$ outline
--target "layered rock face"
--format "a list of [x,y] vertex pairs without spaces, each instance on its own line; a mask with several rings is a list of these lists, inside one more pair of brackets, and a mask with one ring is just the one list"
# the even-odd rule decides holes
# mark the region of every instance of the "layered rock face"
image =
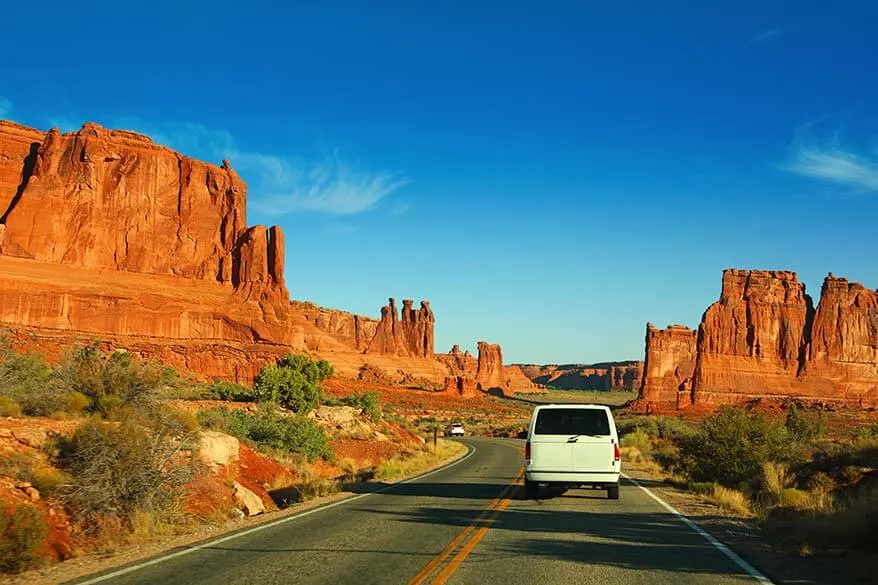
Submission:
[[639,389],[642,377],[643,363],[638,361],[624,361],[593,364],[539,365],[529,364],[519,365],[518,368],[531,380],[536,384],[562,389],[581,389],[629,391]]
[[[849,402],[857,401],[858,405],[874,404],[878,399],[878,290],[870,290],[857,283],[849,283],[845,278],[837,278],[830,273],[824,281],[819,304],[810,329],[810,341],[807,348],[807,359],[804,364],[805,379],[811,381],[824,381],[840,390],[844,399]],[[817,387],[811,391],[819,391]]]
[[696,391],[712,392],[716,389],[738,394],[785,393],[792,392],[806,343],[806,325],[813,311],[811,300],[795,273],[786,271],[726,270],[723,274],[723,282],[720,300],[709,307],[703,316],[696,350],[698,355],[694,384]]
[[502,350],[499,344],[491,344],[481,340],[478,344],[478,356],[476,372],[476,378],[477,388],[484,391],[488,391],[498,389],[504,394],[509,393],[511,389],[509,381],[505,374],[502,362]]
[[0,324],[11,330],[16,347],[57,354],[72,343],[101,340],[108,349],[121,348],[202,374],[246,382],[265,364],[290,351],[305,351],[330,360],[339,372],[354,376],[367,362],[402,379],[416,377],[443,383],[449,369],[432,358],[434,317],[427,301],[417,311],[405,300],[401,321],[388,309],[383,322],[302,303],[291,304],[284,276],[284,237],[280,228],[246,225],[246,187],[227,161],[219,166],[193,160],[133,132],[108,130],[90,122],[74,133],[42,132],[0,120],[0,290]]
[[642,379],[641,398],[646,401],[667,406],[682,407],[691,403],[692,378],[695,368],[697,332],[682,325],[672,325],[665,329],[658,329],[648,322],[646,336],[646,353]]
[[645,402],[686,406],[686,401],[672,400],[675,383],[677,392],[687,391],[692,403],[699,406],[746,402],[755,398],[792,397],[857,406],[875,405],[878,400],[878,293],[830,274],[824,282],[819,304],[815,312],[811,300],[795,273],[786,271],[724,270],[721,299],[706,310],[697,334],[691,385],[685,379],[691,359],[688,349],[690,332],[680,330],[674,343],[672,335],[647,327],[647,358],[642,397]]
[[395,299],[389,298],[389,304],[381,308],[381,319],[377,325],[375,334],[365,352],[390,355],[424,357],[433,357],[434,351],[434,325],[435,319],[428,301],[422,301],[419,310],[413,310],[413,300],[404,300],[401,321],[395,303]]
[[[13,160],[22,160],[20,185],[13,191],[5,180],[4,184],[0,254],[49,263],[230,282],[283,284],[283,243],[279,228],[246,228],[246,186],[225,160],[222,167],[199,162],[152,143],[148,137],[125,131],[110,131],[89,122],[78,132],[62,135],[55,128],[44,135],[29,160],[22,158],[25,137],[34,135],[20,127],[2,124],[0,140],[15,152]],[[36,141],[26,147],[32,154]]]
[[376,334],[380,320],[339,310],[323,308],[309,302],[292,301],[293,308],[321,330],[359,351],[365,351]]

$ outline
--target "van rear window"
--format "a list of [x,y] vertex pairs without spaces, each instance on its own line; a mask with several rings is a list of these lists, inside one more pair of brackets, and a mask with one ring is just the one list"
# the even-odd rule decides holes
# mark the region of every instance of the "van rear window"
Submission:
[[534,431],[534,435],[580,435],[607,436],[611,434],[609,423],[606,411],[601,409],[553,409],[539,410]]

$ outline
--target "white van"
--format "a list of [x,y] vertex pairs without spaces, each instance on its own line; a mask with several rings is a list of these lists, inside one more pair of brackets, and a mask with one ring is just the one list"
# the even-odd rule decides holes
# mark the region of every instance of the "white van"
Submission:
[[537,405],[533,413],[528,432],[525,453],[525,485],[526,499],[536,498],[540,484],[547,484],[552,487],[572,487],[587,486],[599,489],[606,489],[609,499],[618,499],[621,468],[620,445],[614,420],[610,408],[600,405],[576,404]]

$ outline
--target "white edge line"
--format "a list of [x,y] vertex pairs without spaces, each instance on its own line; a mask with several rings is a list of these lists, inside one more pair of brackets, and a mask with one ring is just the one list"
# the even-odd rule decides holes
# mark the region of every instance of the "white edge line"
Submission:
[[650,490],[642,485],[636,480],[623,472],[622,476],[629,481],[642,490],[665,509],[674,515],[691,529],[700,535],[753,578],[757,581],[766,585],[773,585],[773,582],[735,552],[725,544],[721,542],[691,519],[681,513]]
[[339,506],[353,502],[359,499],[391,490],[398,486],[422,479],[448,469],[466,460],[476,452],[476,447],[470,444],[464,444],[469,448],[469,452],[459,459],[432,471],[404,480],[374,491],[353,496],[289,516],[206,542],[196,546],[155,558],[80,582],[73,581],[77,585],[90,585],[104,581],[201,550],[245,536],[320,512]]

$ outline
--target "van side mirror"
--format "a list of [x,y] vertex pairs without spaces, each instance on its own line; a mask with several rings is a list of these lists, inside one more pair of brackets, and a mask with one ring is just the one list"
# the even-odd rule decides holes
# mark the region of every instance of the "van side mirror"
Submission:
[[527,430],[523,430],[518,433],[517,438],[522,439],[527,439],[528,435],[528,431]]

